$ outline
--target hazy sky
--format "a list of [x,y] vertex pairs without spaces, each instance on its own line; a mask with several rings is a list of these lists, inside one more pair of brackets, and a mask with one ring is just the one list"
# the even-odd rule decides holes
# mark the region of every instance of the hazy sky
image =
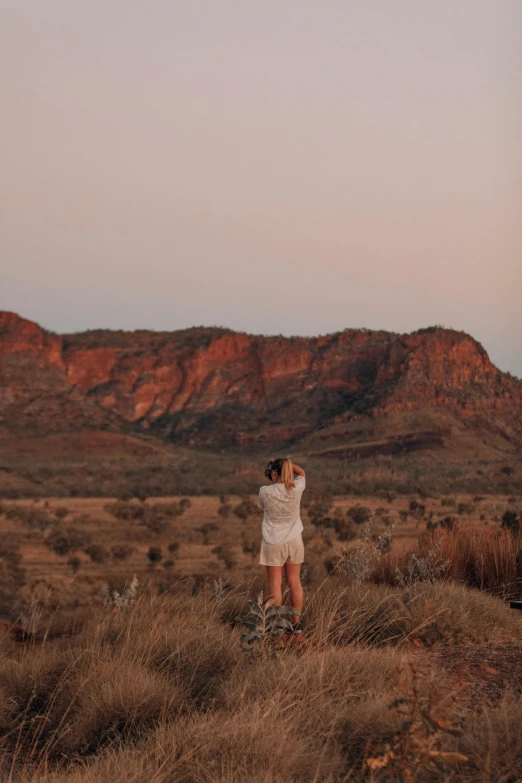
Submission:
[[522,377],[522,0],[233,0],[0,0],[0,309],[13,310],[59,332],[98,327],[174,329],[198,324],[219,325],[261,333],[318,334],[357,326],[407,332],[433,323],[466,330],[482,341],[496,365]]

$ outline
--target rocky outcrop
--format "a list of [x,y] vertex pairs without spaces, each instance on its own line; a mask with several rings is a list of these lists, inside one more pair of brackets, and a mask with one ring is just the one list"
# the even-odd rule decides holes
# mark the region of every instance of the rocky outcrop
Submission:
[[[481,345],[464,333],[434,328],[403,335],[380,331],[350,330],[318,338],[261,337],[217,329],[192,329],[173,333],[92,331],[75,335],[56,336],[11,313],[0,313],[0,366],[31,360],[32,367],[49,370],[58,385],[87,402],[91,409],[108,414],[112,423],[119,421],[183,443],[214,449],[231,446],[289,442],[334,423],[364,417],[372,417],[429,406],[448,409],[465,419],[500,417],[513,432],[521,433],[522,383],[495,369]],[[2,381],[2,395],[9,393]]]

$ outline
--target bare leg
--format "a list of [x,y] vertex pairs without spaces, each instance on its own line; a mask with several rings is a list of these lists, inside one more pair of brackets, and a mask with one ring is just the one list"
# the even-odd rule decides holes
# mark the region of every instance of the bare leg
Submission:
[[[301,612],[303,604],[303,591],[300,580],[300,574],[301,564],[286,563],[284,567],[286,577],[290,591],[290,598],[291,606],[300,612]],[[299,616],[293,616],[293,622],[297,622],[299,620]]]
[[273,599],[276,606],[280,606],[282,603],[282,590],[283,566],[266,566],[268,584],[269,586],[269,597]]

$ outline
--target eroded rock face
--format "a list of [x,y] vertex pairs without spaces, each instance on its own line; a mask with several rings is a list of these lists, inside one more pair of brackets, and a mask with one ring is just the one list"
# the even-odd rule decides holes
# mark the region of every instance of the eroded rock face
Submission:
[[0,313],[0,358],[15,364],[30,356],[35,366],[48,368],[66,386],[102,411],[129,423],[188,444],[216,448],[237,445],[281,443],[305,436],[318,428],[364,415],[375,417],[396,411],[410,411],[427,405],[451,409],[463,417],[507,416],[511,426],[521,432],[522,383],[494,368],[483,348],[467,334],[441,329],[427,329],[409,335],[353,330],[318,338],[259,337],[215,329],[194,329],[172,333],[95,331],[66,336],[52,335],[33,323],[10,313]]
[[42,366],[48,366],[54,369],[64,370],[62,354],[62,338],[45,331],[34,322],[24,319],[13,313],[0,311],[0,357],[18,353],[32,356]]

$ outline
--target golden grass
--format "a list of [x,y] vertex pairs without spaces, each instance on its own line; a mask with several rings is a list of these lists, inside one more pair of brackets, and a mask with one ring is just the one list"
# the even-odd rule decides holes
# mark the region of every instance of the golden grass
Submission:
[[[442,532],[438,530],[432,535],[425,535],[420,538],[419,555],[424,558],[435,545],[439,548],[436,563],[448,565],[443,577],[480,589],[507,596],[519,594],[522,590],[522,535],[514,535],[506,529],[481,527],[473,529]],[[404,550],[399,552],[393,552],[378,563],[372,576],[377,583],[397,584],[396,570],[406,573],[411,550]]]
[[[72,636],[47,640],[42,644],[20,644],[4,639],[0,654],[0,740],[3,780],[37,783],[181,781],[241,783],[245,780],[314,783],[372,779],[366,760],[382,751],[400,732],[401,715],[390,705],[399,693],[409,696],[416,670],[422,672],[422,692],[433,701],[436,716],[452,726],[458,720],[463,728],[462,736],[442,735],[436,740],[444,750],[459,750],[471,759],[461,772],[467,780],[501,780],[503,774],[522,775],[522,756],[514,752],[521,711],[519,697],[512,690],[516,683],[500,683],[498,697],[480,710],[454,699],[462,683],[427,654],[430,649],[477,643],[517,645],[522,639],[522,620],[497,598],[458,585],[442,584],[400,589],[374,585],[347,586],[340,577],[331,577],[310,596],[306,615],[309,645],[276,651],[253,663],[241,653],[239,629],[224,621],[234,601],[241,608],[249,593],[245,587],[229,597],[215,599],[207,591],[193,597],[182,592],[157,597],[145,590],[131,609],[92,608],[82,629]],[[437,778],[412,757],[409,761],[416,780],[454,780],[443,764]]]
[[[476,510],[460,516],[460,531],[426,536],[424,519],[405,515],[409,500],[357,499],[375,513],[374,533],[382,531],[386,515],[398,522],[391,552],[378,561],[364,583],[351,584],[346,574],[327,575],[323,561],[342,550],[333,532],[307,527],[304,624],[307,644],[280,650],[254,663],[245,659],[233,618],[248,611],[247,603],[263,586],[262,570],[240,544],[259,535],[259,520],[221,519],[216,498],[201,497],[161,535],[152,535],[135,521],[120,521],[107,512],[107,499],[67,499],[34,504],[18,501],[3,505],[37,509],[53,520],[58,507],[69,509],[58,523],[78,528],[102,546],[129,544],[134,550],[127,560],[93,563],[80,550],[81,568],[74,576],[66,558],[47,549],[41,529],[0,514],[0,532],[14,536],[20,545],[27,582],[20,590],[29,603],[24,615],[34,633],[23,643],[15,641],[7,623],[0,634],[0,779],[17,783],[150,783],[269,783],[329,783],[400,780],[396,769],[370,774],[367,758],[380,756],[400,733],[401,715],[389,705],[402,695],[410,699],[416,672],[421,672],[422,692],[444,724],[461,726],[463,734],[430,736],[431,748],[462,753],[470,760],[455,771],[443,764],[433,772],[414,753],[405,760],[415,781],[507,781],[522,778],[520,683],[506,673],[483,684],[470,672],[457,676],[444,659],[459,660],[465,649],[522,650],[522,613],[512,611],[501,598],[521,590],[522,541],[500,528],[499,518],[509,503],[507,498],[486,498],[475,503]],[[397,586],[396,567],[405,570],[419,534],[421,558],[439,541],[438,562],[450,562],[442,580]],[[137,572],[141,589],[137,603],[128,610],[103,605],[100,587],[120,588]],[[150,545],[166,547],[171,542],[179,542],[173,569],[149,568],[145,554]],[[425,501],[427,513],[451,514],[455,503],[473,504],[473,498],[458,496],[447,507],[439,498]],[[231,546],[239,564],[230,570],[211,553],[217,542]],[[197,529],[207,522],[220,525],[205,542]],[[475,689],[472,703],[462,699],[462,676]],[[340,497],[335,504],[345,510],[356,502]]]

